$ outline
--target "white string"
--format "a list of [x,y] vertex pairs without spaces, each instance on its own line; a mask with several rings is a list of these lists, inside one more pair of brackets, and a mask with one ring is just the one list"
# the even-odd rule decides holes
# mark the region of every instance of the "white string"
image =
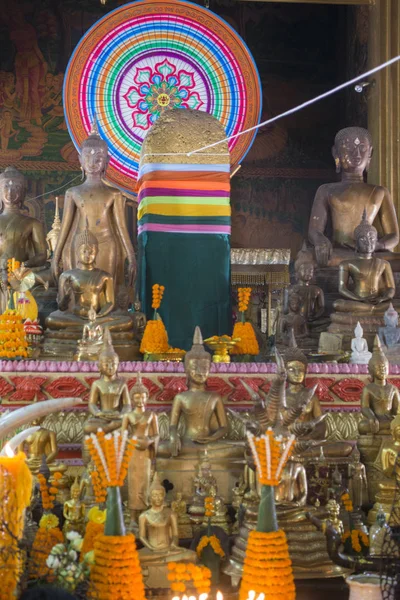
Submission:
[[252,127],[225,138],[217,142],[205,146],[187,153],[188,157],[231,140],[270,124],[286,116],[290,115],[327,97],[359,81],[367,78],[377,72],[399,61],[400,59],[400,55],[397,56],[362,74],[326,92],[297,106]]
[[26,201],[32,201],[54,193],[68,186],[74,181],[79,178],[81,178],[81,175],[77,175],[77,176],[70,180],[66,183],[59,187],[55,189],[35,197],[31,198],[27,198]]

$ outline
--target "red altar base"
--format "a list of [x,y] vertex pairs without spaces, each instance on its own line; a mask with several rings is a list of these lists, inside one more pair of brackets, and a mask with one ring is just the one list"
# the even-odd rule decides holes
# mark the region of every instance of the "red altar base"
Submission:
[[[51,398],[81,397],[86,404],[71,410],[86,412],[91,383],[99,378],[97,363],[87,362],[45,361],[38,360],[12,361],[1,360],[0,365],[0,395],[1,401],[0,412],[12,410],[31,403],[35,398],[39,401]],[[327,363],[314,363],[309,364],[306,382],[307,388],[317,384],[316,392],[324,411],[357,412],[360,408],[360,398],[363,387],[370,381],[367,365],[358,365]],[[275,363],[231,363],[229,364],[212,364],[211,373],[207,383],[207,388],[223,396],[226,406],[238,410],[247,410],[252,404],[248,392],[241,383],[242,378],[255,390],[268,391],[276,370]],[[137,371],[141,371],[144,382],[150,393],[149,408],[158,411],[168,411],[176,394],[187,389],[183,363],[147,362],[121,362],[119,370],[120,376],[126,378],[129,390],[135,384]],[[60,444],[61,455],[69,464],[80,464],[80,444]],[[388,381],[400,388],[400,365],[391,365]]]

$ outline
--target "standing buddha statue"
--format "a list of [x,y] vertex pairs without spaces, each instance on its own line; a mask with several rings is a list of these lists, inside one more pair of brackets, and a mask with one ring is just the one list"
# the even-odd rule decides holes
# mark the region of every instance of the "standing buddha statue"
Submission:
[[193,537],[193,531],[189,516],[187,512],[187,504],[183,498],[183,494],[181,492],[177,492],[175,498],[171,503],[171,507],[172,511],[176,514],[178,525],[179,539],[188,539]]
[[149,393],[141,378],[142,374],[138,373],[137,380],[131,391],[131,399],[133,403],[133,410],[123,416],[121,431],[127,430],[130,437],[138,439],[128,467],[128,504],[132,521],[136,522],[140,513],[148,507],[152,465],[155,460],[159,438],[158,422],[156,414],[146,408],[149,397]]
[[81,167],[86,178],[82,184],[68,189],[65,195],[63,216],[57,245],[54,252],[52,264],[53,275],[58,281],[61,271],[60,264],[61,260],[63,269],[70,271],[77,266],[74,246],[77,233],[87,227],[92,231],[98,242],[98,256],[97,260],[98,268],[110,274],[117,290],[125,283],[125,260],[128,259],[128,283],[130,287],[134,285],[136,273],[136,261],[126,222],[125,209],[125,201],[120,191],[105,184],[102,179],[105,175],[109,160],[107,143],[99,135],[96,122],[94,122],[88,138],[83,142],[79,157]]
[[128,388],[125,380],[118,377],[119,356],[114,351],[109,330],[106,328],[104,334],[103,348],[99,356],[99,363],[100,379],[94,381],[91,386],[88,407],[91,415],[88,419],[84,427],[84,434],[89,435],[92,433],[96,433],[98,429],[102,429],[106,434],[114,431],[120,428],[122,424],[123,416],[131,411],[131,403]]
[[[384,252],[387,259],[399,242],[399,230],[394,206],[389,191],[381,186],[364,183],[364,172],[368,170],[373,150],[370,133],[365,129],[358,127],[350,127],[341,130],[337,133],[332,151],[336,166],[337,173],[341,173],[341,181],[322,185],[317,191],[314,201],[310,218],[308,236],[315,250],[315,257],[319,266],[336,266],[343,260],[350,257],[355,244],[354,232],[365,210],[365,219],[368,224],[379,223],[380,235],[376,242],[376,251]],[[331,222],[333,232],[331,240],[326,236],[327,221]]]

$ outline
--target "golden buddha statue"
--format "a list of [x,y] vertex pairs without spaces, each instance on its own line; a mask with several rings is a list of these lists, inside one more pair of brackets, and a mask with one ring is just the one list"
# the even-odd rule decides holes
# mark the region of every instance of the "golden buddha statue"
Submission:
[[35,218],[25,215],[21,210],[24,202],[26,191],[26,182],[24,176],[13,167],[8,167],[0,176],[0,264],[1,268],[7,268],[7,259],[14,258],[29,268],[45,266],[47,258],[47,251],[45,234],[43,224]]
[[61,260],[64,270],[70,271],[76,268],[77,264],[74,245],[76,233],[88,227],[96,237],[98,244],[98,254],[97,263],[99,269],[111,275],[117,290],[124,284],[125,259],[128,259],[128,284],[131,288],[134,284],[136,273],[136,261],[126,222],[125,209],[125,200],[120,191],[105,184],[102,180],[105,174],[109,162],[107,143],[100,137],[95,121],[89,136],[82,144],[80,155],[81,166],[86,178],[82,184],[68,189],[65,195],[63,215],[58,241],[53,257],[52,266],[53,275],[57,280],[61,272],[60,267]]
[[202,526],[206,528],[210,518],[211,526],[217,526],[221,528],[230,536],[231,530],[227,509],[222,498],[217,495],[217,484],[210,486],[209,490],[208,495],[213,498],[214,508],[214,514],[209,518],[205,517],[203,521]]
[[133,305],[134,307],[134,312],[130,314],[134,324],[134,328],[135,338],[140,341],[141,341],[147,322],[146,315],[142,312],[141,307],[141,303],[138,297],[136,297]]
[[[381,231],[376,246],[376,251],[386,251],[385,259],[399,242],[399,230],[394,206],[389,191],[381,186],[364,183],[364,173],[368,168],[373,151],[371,135],[368,131],[359,127],[350,127],[341,130],[337,133],[332,151],[338,173],[341,173],[341,181],[337,183],[324,184],[318,190],[315,197],[310,218],[308,236],[315,250],[315,256],[319,266],[336,266],[343,260],[351,256],[351,249],[355,247],[354,231],[361,219],[364,209],[366,212],[365,220],[368,224],[379,223]],[[330,219],[333,231],[331,241],[326,235],[326,228]]]
[[[397,503],[399,503],[396,493],[397,485],[397,479],[400,475],[397,463],[397,458],[400,451],[400,415],[398,415],[390,422],[390,428],[392,439],[384,443],[381,450],[379,460],[383,475],[386,478],[378,483],[378,491],[375,497],[375,503],[368,515],[368,523],[371,524],[375,522],[377,513],[381,510],[385,513],[386,521],[390,524],[390,518],[395,498],[397,498]],[[396,505],[397,510],[400,508]]]
[[46,417],[40,417],[32,421],[30,425],[31,427],[39,426],[40,428],[34,433],[26,438],[20,446],[20,450],[26,453],[27,457],[27,463],[29,468],[34,475],[38,474],[42,464],[42,460],[45,455],[47,465],[52,475],[56,472],[65,473],[67,467],[63,464],[56,461],[59,449],[58,448],[56,433],[42,426]]
[[152,588],[169,588],[167,563],[172,561],[181,562],[179,561],[197,562],[197,556],[195,552],[179,547],[179,538],[177,516],[172,510],[164,506],[164,502],[166,493],[164,488],[160,483],[156,473],[150,491],[150,499],[151,507],[139,516],[139,538],[145,547],[139,551],[139,558],[145,579]]
[[73,359],[78,361],[97,360],[103,344],[103,327],[96,322],[97,316],[96,309],[92,306],[88,312],[89,323],[87,323],[83,326],[82,339],[78,340],[76,356]]
[[133,452],[128,469],[128,504],[132,521],[136,521],[140,513],[148,507],[152,465],[154,463],[159,439],[159,433],[157,417],[154,412],[146,409],[149,396],[148,388],[142,383],[141,374],[138,373],[136,383],[131,391],[131,399],[134,407],[132,411],[124,415],[122,422],[122,431],[127,430],[130,437],[134,436],[137,440],[137,444]]
[[211,487],[214,487],[218,484],[212,472],[212,467],[208,455],[207,450],[205,450],[203,455],[200,460],[197,468],[197,472],[193,480],[194,493],[190,500],[188,511],[191,523],[192,523],[195,530],[199,529],[204,519],[205,511],[205,499],[209,494]]
[[172,511],[176,514],[178,523],[178,530],[180,539],[188,539],[193,537],[193,531],[191,522],[189,516],[187,512],[187,504],[183,498],[183,494],[181,492],[177,492],[174,500],[172,501],[171,506]]
[[63,530],[64,535],[72,531],[79,533],[83,538],[85,531],[85,514],[86,508],[84,504],[80,499],[81,493],[81,487],[77,477],[71,487],[71,499],[66,501],[64,504],[63,513],[65,520]]
[[104,337],[103,348],[99,356],[99,363],[100,379],[93,382],[91,387],[88,407],[91,414],[84,427],[84,434],[96,433],[101,428],[105,433],[109,433],[120,428],[122,424],[123,416],[131,411],[131,402],[127,385],[125,379],[118,377],[119,358],[113,348],[109,330],[106,328],[104,332]]
[[389,435],[391,426],[394,417],[400,413],[400,394],[398,389],[394,385],[387,382],[387,378],[389,370],[389,362],[382,349],[379,337],[376,334],[374,344],[373,353],[368,365],[368,369],[373,381],[363,388],[361,398],[361,411],[364,418],[359,422],[359,435],[372,434]]

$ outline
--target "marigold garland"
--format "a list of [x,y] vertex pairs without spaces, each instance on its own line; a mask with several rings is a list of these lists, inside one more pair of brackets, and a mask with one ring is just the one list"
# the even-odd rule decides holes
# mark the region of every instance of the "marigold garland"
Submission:
[[30,577],[35,578],[46,578],[48,582],[53,580],[52,572],[46,564],[46,560],[52,549],[56,544],[64,542],[64,537],[62,532],[58,526],[58,518],[54,515],[44,515],[44,517],[54,517],[53,523],[57,522],[56,526],[50,527],[49,521],[44,521],[42,517],[33,543],[29,568]]
[[93,550],[96,541],[99,537],[104,535],[104,523],[97,523],[90,520],[87,524],[80,556],[80,561],[82,562],[84,558],[85,554]]
[[275,437],[273,431],[269,428],[262,436],[256,437],[249,433],[247,435],[251,450],[253,454],[257,469],[259,481],[263,485],[275,486],[279,484],[280,478],[293,449],[295,442],[295,438],[292,434],[285,442],[281,437]]
[[99,504],[105,503],[107,495],[106,486],[103,484],[99,474],[96,470],[93,470],[91,474],[91,480],[95,497],[96,502]]
[[[40,473],[36,476],[39,482],[42,504],[44,511],[48,511],[54,509],[54,502],[56,495],[50,492],[51,488],[48,486],[47,481],[43,474]],[[56,494],[58,490],[55,488],[52,489],[56,489]]]
[[28,345],[22,320],[22,316],[18,314],[15,310],[7,309],[0,317],[0,358],[26,358],[28,355]]
[[249,288],[245,288],[242,287],[238,288],[238,308],[240,312],[244,312],[247,310],[251,295],[252,291],[252,289],[248,287]]
[[152,308],[156,310],[160,308],[161,303],[165,289],[165,287],[161,285],[155,283],[152,287]]
[[348,493],[346,493],[341,496],[341,499],[345,508],[346,512],[353,512],[353,504]]
[[[256,594],[263,593],[268,600],[295,600],[295,587],[286,535],[282,529],[276,532],[267,533],[251,531],[249,535],[240,591],[239,600],[247,600],[249,591],[254,590]],[[274,545],[269,545],[272,540]]]
[[94,544],[95,564],[91,567],[88,598],[95,600],[131,600],[134,592],[134,600],[145,600],[144,587],[138,555],[136,548],[135,537],[131,534],[124,536],[98,536]]
[[164,324],[160,318],[147,321],[140,348],[140,352],[143,354],[162,354],[168,352],[169,347],[168,340],[168,336]]
[[203,550],[209,545],[211,546],[214,552],[222,558],[225,558],[225,553],[222,547],[218,538],[214,535],[209,536],[204,535],[201,538],[196,548],[196,552],[200,558]]
[[98,430],[97,434],[93,434],[84,438],[86,443],[92,460],[95,466],[99,476],[99,483],[104,489],[108,487],[122,487],[126,478],[130,459],[138,440],[128,439],[127,430],[122,434],[118,431],[105,435],[102,430]]
[[[192,563],[182,563],[170,562],[168,565],[168,579],[171,583],[170,587],[173,592],[178,592],[185,593],[187,589],[187,586],[195,588],[198,594],[209,593],[211,588],[211,571],[206,567]],[[189,585],[191,581],[192,586]]]
[[367,553],[367,549],[369,548],[369,538],[367,534],[359,530],[353,529],[350,531],[348,531],[343,534],[342,539],[346,551],[351,550],[346,547],[350,541],[352,551],[356,552],[358,554],[362,554]]
[[234,347],[230,351],[231,354],[242,355],[258,355],[260,351],[258,342],[255,333],[253,326],[250,322],[237,322],[234,326],[232,337],[239,340]]
[[205,517],[210,517],[214,516],[215,512],[215,498],[211,496],[207,496],[204,501],[205,513]]

